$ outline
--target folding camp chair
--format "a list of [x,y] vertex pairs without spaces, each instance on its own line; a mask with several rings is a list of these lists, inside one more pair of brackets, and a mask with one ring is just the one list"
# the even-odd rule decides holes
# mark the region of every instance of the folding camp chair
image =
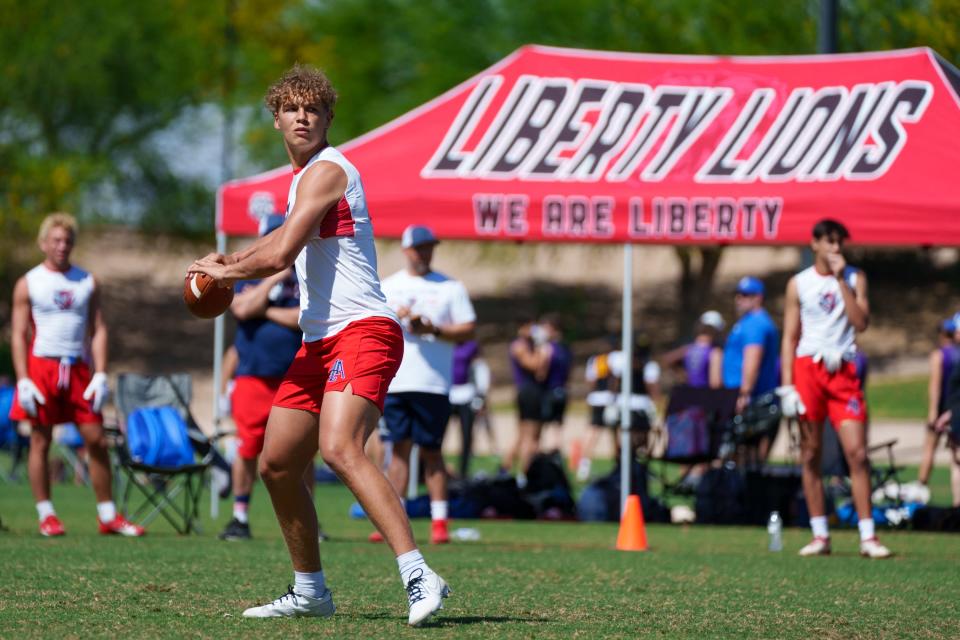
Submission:
[[[686,481],[695,465],[713,462],[721,457],[721,448],[730,438],[731,419],[735,413],[738,389],[722,389],[700,388],[683,385],[673,389],[667,408],[664,428],[666,441],[661,453],[655,460],[659,461],[659,473],[656,473],[664,493],[688,494],[693,491]],[[680,480],[670,481],[666,463],[684,465]]]
[[[121,418],[121,428],[113,433],[117,439],[115,450],[118,471],[115,478],[121,508],[131,520],[145,526],[161,515],[182,535],[199,530],[199,503],[207,470],[212,465],[230,468],[213,445],[213,440],[203,433],[190,413],[191,381],[189,374],[178,374],[151,376],[135,374],[121,374],[118,379],[115,402]],[[131,498],[135,489],[142,495],[143,502],[131,510]]]

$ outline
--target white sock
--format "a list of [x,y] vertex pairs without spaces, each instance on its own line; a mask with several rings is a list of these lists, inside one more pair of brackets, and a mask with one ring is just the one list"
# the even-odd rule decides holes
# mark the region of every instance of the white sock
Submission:
[[324,571],[321,570],[316,572],[294,572],[294,591],[298,594],[313,598],[320,598],[326,590]]
[[248,513],[245,504],[241,506],[235,503],[233,509],[233,517],[239,522],[243,524],[248,524]]
[[810,524],[814,537],[823,538],[828,538],[829,534],[826,516],[810,517]]
[[431,519],[434,521],[442,520],[443,521],[447,520],[448,516],[448,502],[445,500],[439,500],[430,502]]
[[55,515],[55,511],[51,501],[47,500],[36,503],[36,507],[38,514],[39,519],[41,522],[49,516],[51,515]]
[[397,556],[397,561],[403,586],[407,585],[412,574],[415,570],[419,569],[423,571],[429,570],[419,549],[416,549]]
[[861,541],[865,541],[875,537],[875,524],[873,518],[859,519],[858,525]]
[[97,503],[97,510],[100,521],[105,523],[112,522],[116,517],[116,508],[113,501],[102,502]]

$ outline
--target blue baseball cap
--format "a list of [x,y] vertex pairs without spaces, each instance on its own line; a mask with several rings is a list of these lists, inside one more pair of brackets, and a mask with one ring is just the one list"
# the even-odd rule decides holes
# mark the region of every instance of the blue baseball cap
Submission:
[[944,321],[944,326],[948,323],[952,324],[952,329],[944,329],[956,332],[960,327],[960,311],[951,317]]
[[261,217],[259,221],[258,233],[260,237],[266,236],[267,235],[281,226],[286,218],[282,215],[276,214],[269,214]]
[[942,320],[940,327],[941,331],[945,333],[955,333],[957,328],[956,320],[956,316],[955,316]]
[[420,225],[410,225],[403,231],[401,239],[401,247],[405,249],[425,244],[437,244],[439,241],[432,230],[428,227]]
[[765,289],[763,282],[756,277],[746,276],[739,280],[736,289],[736,293],[744,295],[764,295]]

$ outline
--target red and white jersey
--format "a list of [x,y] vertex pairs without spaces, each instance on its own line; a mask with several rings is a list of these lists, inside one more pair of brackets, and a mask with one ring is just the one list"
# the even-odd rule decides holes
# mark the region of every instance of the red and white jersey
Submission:
[[[855,330],[847,317],[839,280],[834,276],[820,274],[815,267],[810,267],[796,275],[796,280],[800,309],[800,337],[796,352],[797,357],[835,355],[851,361],[857,350]],[[844,280],[855,289],[859,271],[848,266],[843,273]]]
[[82,358],[85,353],[90,299],[95,289],[94,276],[73,265],[67,272],[54,271],[41,264],[30,270],[25,276],[27,284],[34,330],[32,352],[35,356],[54,358]]
[[317,162],[326,161],[339,165],[347,175],[347,184],[343,198],[325,215],[317,236],[308,242],[297,257],[295,265],[300,287],[300,313],[299,324],[306,342],[311,342],[336,334],[352,322],[363,318],[381,316],[398,321],[381,291],[373,232],[359,171],[336,149],[329,146],[314,155],[294,177],[288,194],[287,215],[294,210],[299,181]]

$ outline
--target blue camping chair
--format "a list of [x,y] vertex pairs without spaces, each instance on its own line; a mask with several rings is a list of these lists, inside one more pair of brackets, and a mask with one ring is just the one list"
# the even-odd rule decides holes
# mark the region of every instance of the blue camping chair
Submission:
[[[182,535],[199,530],[199,502],[207,471],[212,466],[229,469],[229,465],[220,455],[211,439],[202,432],[190,413],[191,381],[189,374],[153,375],[121,374],[118,378],[115,402],[121,418],[121,428],[114,431],[117,472],[115,478],[121,508],[131,520],[145,526],[161,515]],[[136,491],[142,499],[138,506],[131,505]]]

